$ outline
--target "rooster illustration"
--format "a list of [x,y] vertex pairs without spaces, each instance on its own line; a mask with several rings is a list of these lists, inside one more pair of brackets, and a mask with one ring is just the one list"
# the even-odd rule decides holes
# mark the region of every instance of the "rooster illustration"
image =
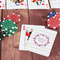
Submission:
[[30,32],[29,33],[27,29],[26,34],[26,36],[28,36],[27,40],[29,40],[30,37],[32,33],[33,29],[32,28]]

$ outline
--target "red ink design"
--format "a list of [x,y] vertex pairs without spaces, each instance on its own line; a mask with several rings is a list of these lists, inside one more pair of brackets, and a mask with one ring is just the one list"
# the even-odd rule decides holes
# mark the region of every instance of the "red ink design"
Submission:
[[0,3],[2,3],[1,0]]
[[[49,37],[47,37],[47,36],[43,34],[38,34],[40,35],[36,35],[34,39],[33,37],[34,41],[34,43],[39,46],[47,46],[45,45],[49,44]],[[41,38],[42,37],[44,38]]]
[[26,3],[25,5],[27,5]]
[[23,26],[23,30],[25,30],[25,26]]
[[0,7],[1,9],[1,5]]
[[22,2],[21,5],[24,5]]
[[43,2],[42,5],[45,5]]
[[46,4],[47,9],[48,8],[48,4]]
[[3,5],[4,5],[4,4],[3,3]]

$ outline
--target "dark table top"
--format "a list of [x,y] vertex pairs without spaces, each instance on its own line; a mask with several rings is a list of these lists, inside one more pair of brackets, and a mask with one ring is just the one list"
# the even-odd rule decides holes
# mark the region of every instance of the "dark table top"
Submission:
[[[6,37],[2,40],[1,45],[1,60],[60,60],[60,36],[59,31],[60,29],[56,29],[56,30],[58,33],[54,44],[50,55],[48,58],[34,53],[26,51],[19,51],[19,43],[20,39],[21,25],[24,24],[29,24],[33,25],[31,24],[36,25],[43,25],[47,28],[49,29],[47,26],[46,22],[47,20],[47,14],[52,11],[53,12],[60,12],[60,9],[49,9],[45,10],[47,9],[41,10],[43,9],[39,10],[30,10],[24,9],[26,10],[23,9],[21,10],[0,10],[0,18],[2,21],[4,17],[11,13],[16,13],[21,15],[21,22],[20,22],[16,25],[18,25],[18,30],[14,35],[10,37]],[[29,11],[29,15],[28,13]]]

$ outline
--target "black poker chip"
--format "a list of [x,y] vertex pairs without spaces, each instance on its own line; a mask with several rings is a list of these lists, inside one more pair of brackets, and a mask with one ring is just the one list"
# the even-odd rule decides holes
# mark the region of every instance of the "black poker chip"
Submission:
[[1,23],[2,21],[0,19],[0,30],[1,28]]
[[0,24],[1,26],[1,22],[2,22],[0,19]]
[[5,32],[0,30],[0,40],[2,40],[5,36],[6,33]]

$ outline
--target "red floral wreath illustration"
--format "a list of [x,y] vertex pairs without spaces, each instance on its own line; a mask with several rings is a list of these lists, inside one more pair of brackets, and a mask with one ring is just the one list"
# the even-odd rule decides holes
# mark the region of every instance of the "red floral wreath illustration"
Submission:
[[34,43],[39,46],[47,46],[45,45],[49,44],[49,37],[46,37],[48,36],[43,34],[40,34],[36,35],[34,39]]

